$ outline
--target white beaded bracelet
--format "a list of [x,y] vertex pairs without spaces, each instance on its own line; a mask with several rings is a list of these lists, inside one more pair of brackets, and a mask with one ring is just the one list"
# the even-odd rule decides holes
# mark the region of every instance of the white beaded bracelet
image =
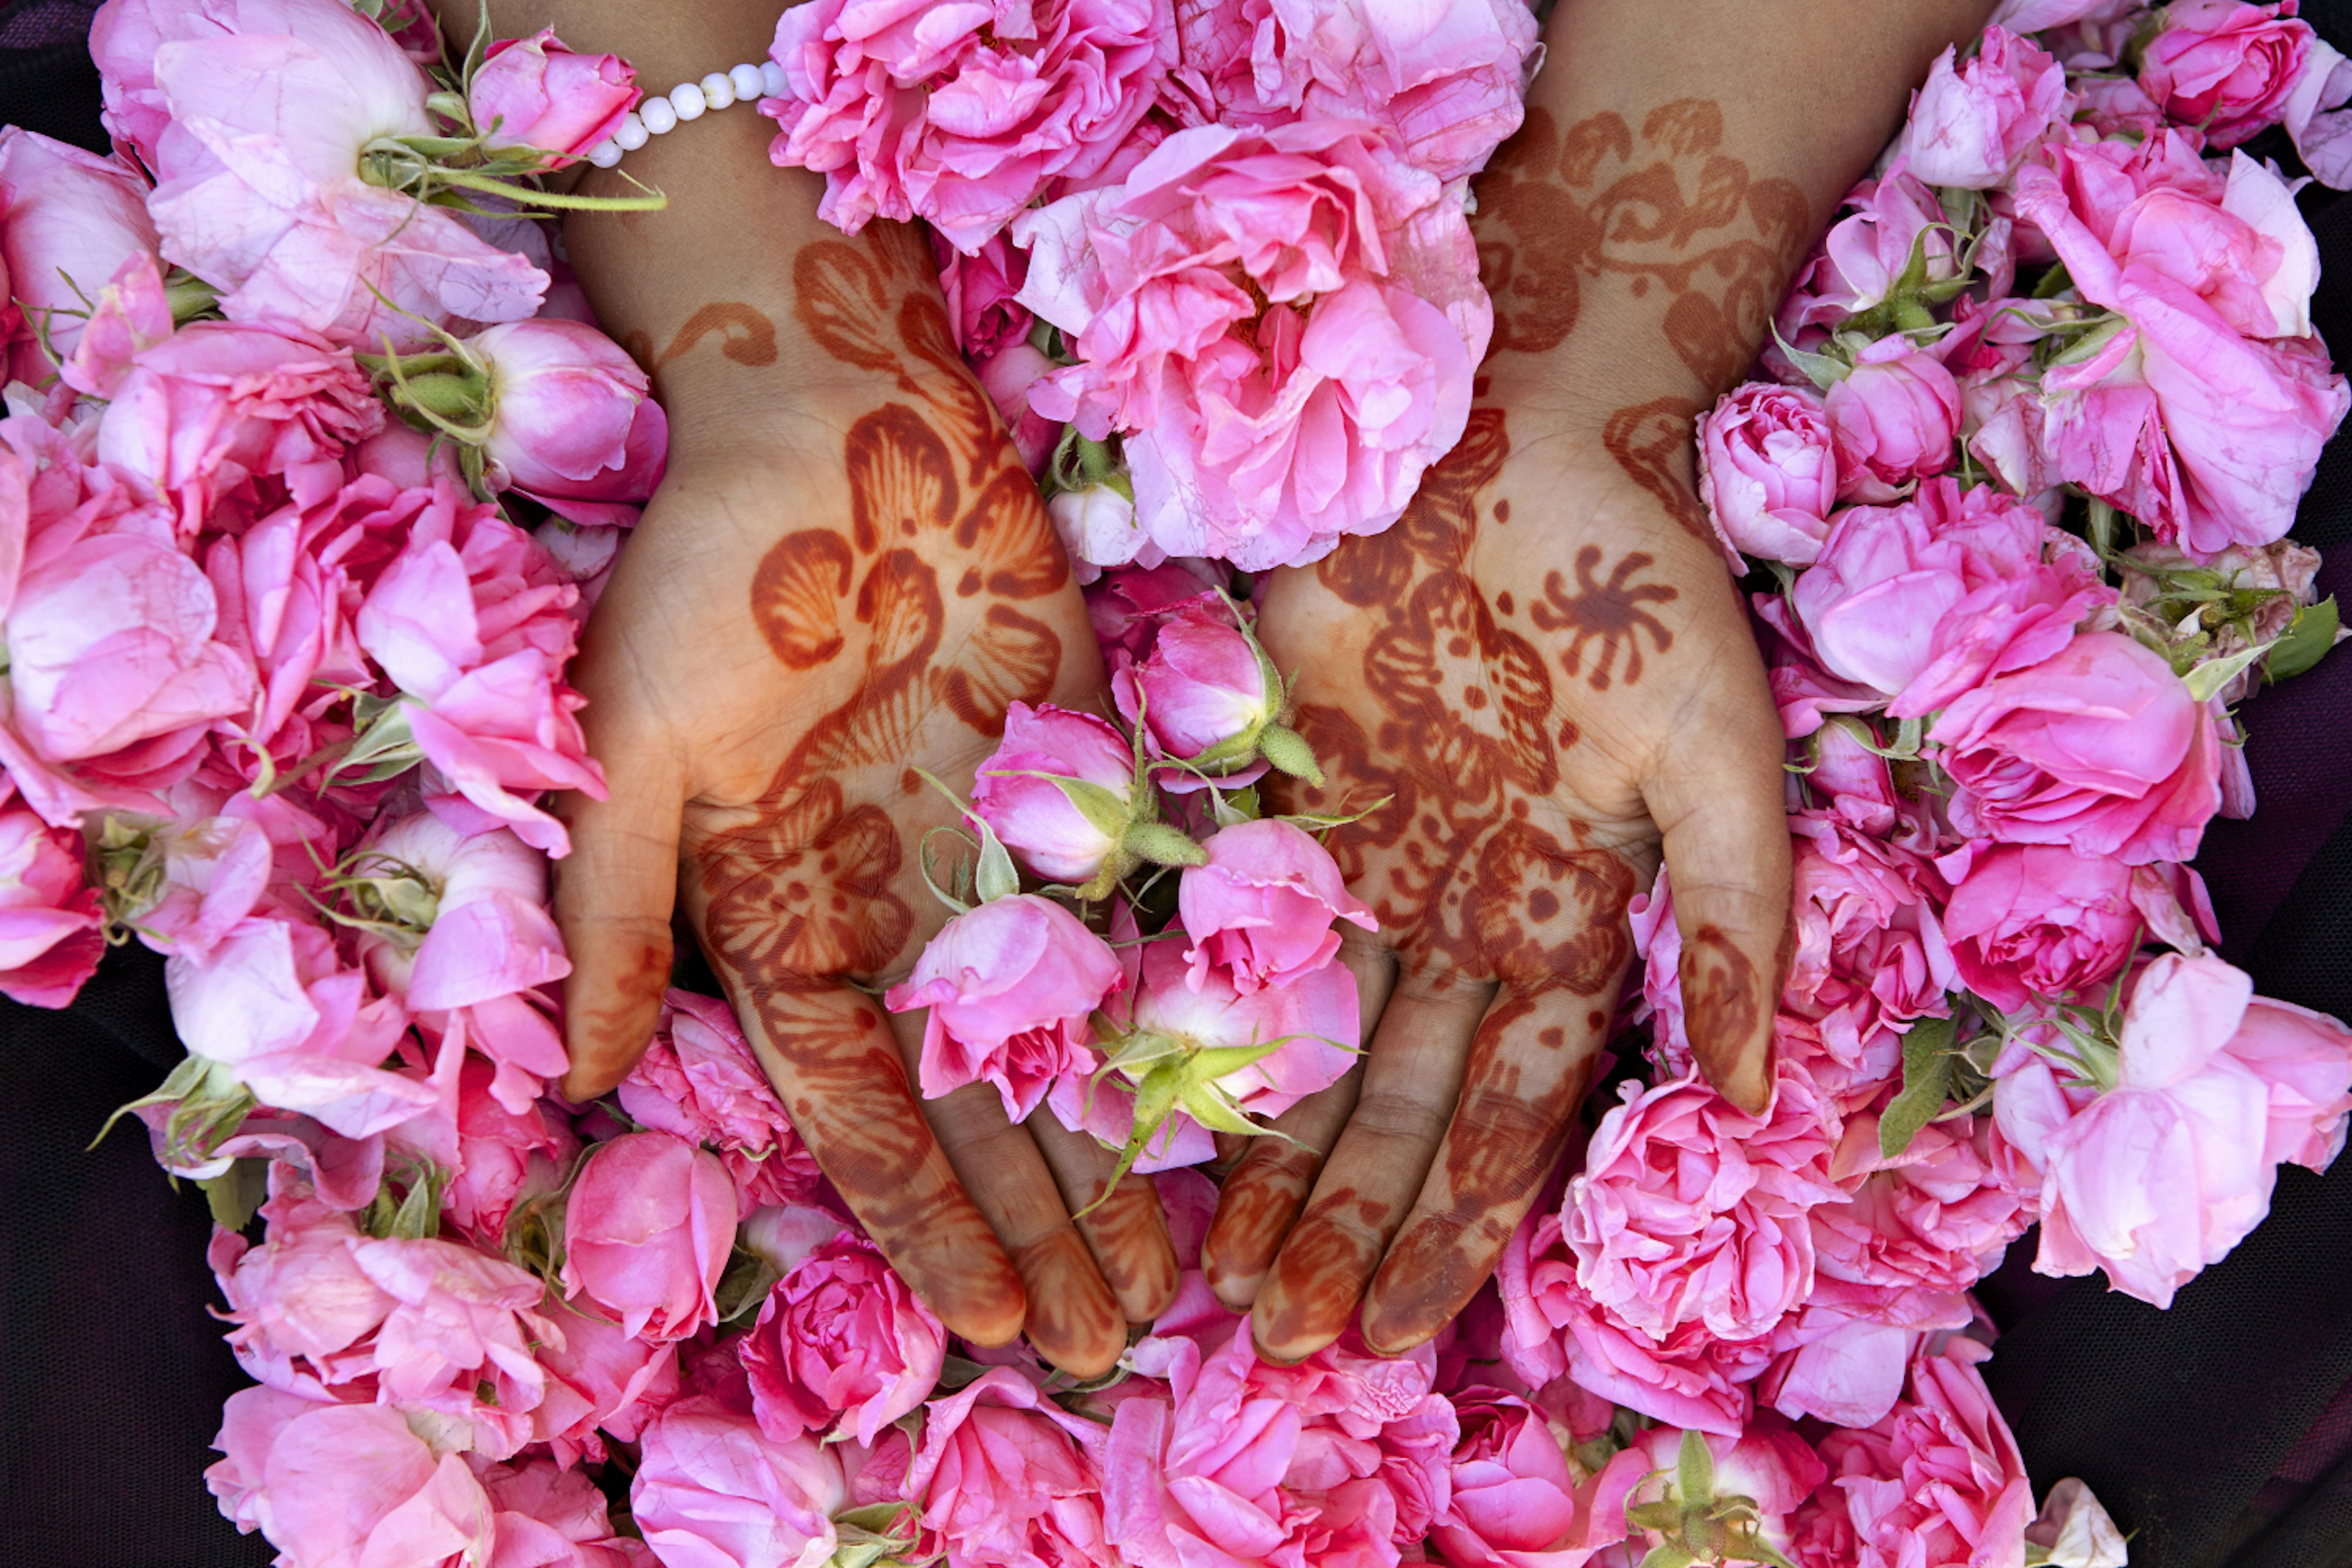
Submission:
[[680,123],[698,119],[706,110],[721,110],[740,101],[754,101],[762,97],[782,97],[786,84],[782,68],[772,60],[756,65],[743,62],[724,72],[712,72],[697,82],[682,82],[662,96],[647,96],[636,110],[628,112],[612,136],[591,148],[584,156],[594,167],[614,168],[626,153],[640,149],[653,137],[667,133]]

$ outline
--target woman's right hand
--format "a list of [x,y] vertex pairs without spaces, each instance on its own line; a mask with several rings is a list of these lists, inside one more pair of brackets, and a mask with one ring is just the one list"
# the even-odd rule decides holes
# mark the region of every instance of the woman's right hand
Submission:
[[576,671],[590,749],[607,770],[610,799],[571,803],[573,853],[559,866],[556,908],[574,964],[565,994],[572,1099],[610,1090],[646,1046],[668,981],[674,900],[682,904],[801,1136],[895,1266],[957,1334],[990,1345],[1026,1331],[1042,1356],[1083,1377],[1108,1370],[1126,1345],[1126,1322],[1155,1316],[1174,1293],[1177,1268],[1151,1186],[1137,1176],[1077,1223],[1114,1167],[1111,1152],[1042,1116],[1014,1127],[984,1084],[920,1105],[908,1088],[922,1016],[886,1016],[875,995],[907,973],[944,917],[918,867],[924,833],[956,817],[918,769],[967,791],[1014,700],[1098,707],[1104,681],[1084,605],[1034,486],[952,345],[924,242],[913,229],[876,223],[858,239],[811,238],[790,261],[792,313],[780,321],[732,304],[724,331],[782,367],[771,397],[704,396],[708,378],[664,385],[674,438],[671,466],[593,615]]

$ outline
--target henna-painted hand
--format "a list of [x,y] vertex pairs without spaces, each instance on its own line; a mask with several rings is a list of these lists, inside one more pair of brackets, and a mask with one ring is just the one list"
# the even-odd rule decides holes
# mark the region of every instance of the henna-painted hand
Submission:
[[1258,626],[1270,656],[1297,679],[1297,719],[1328,776],[1325,789],[1297,788],[1287,805],[1328,813],[1387,804],[1329,838],[1352,889],[1379,914],[1377,936],[1349,935],[1341,953],[1361,980],[1368,1052],[1358,1074],[1277,1122],[1297,1142],[1259,1139],[1227,1181],[1204,1260],[1212,1287],[1233,1308],[1252,1307],[1260,1349],[1286,1361],[1307,1354],[1342,1333],[1361,1301],[1363,1337],[1376,1350],[1396,1352],[1427,1339],[1468,1303],[1558,1160],[1598,1058],[1632,955],[1624,910],[1664,855],[1685,944],[1682,977],[1693,1047],[1707,1077],[1740,1104],[1760,1107],[1769,1090],[1771,1001],[1790,892],[1780,731],[1743,609],[1688,491],[1690,408],[1664,403],[1623,411],[1592,444],[1486,407],[1394,529],[1272,580]]
[[[612,798],[572,803],[574,853],[562,865],[556,902],[574,966],[565,994],[572,1099],[606,1092],[644,1050],[671,969],[671,912],[679,896],[797,1130],[895,1266],[959,1335],[992,1345],[1025,1330],[1042,1356],[1081,1376],[1107,1371],[1125,1347],[1127,1321],[1156,1316],[1175,1291],[1176,1266],[1152,1188],[1133,1176],[1076,1225],[1068,1215],[1097,1196],[1115,1163],[1108,1151],[1042,1117],[1015,1128],[984,1084],[920,1105],[908,1089],[922,1016],[887,1016],[875,994],[905,973],[943,918],[918,868],[922,835],[955,814],[917,778],[918,767],[966,789],[1014,700],[1095,706],[1103,679],[1084,606],[1034,487],[954,351],[920,238],[878,223],[857,243],[822,239],[801,249],[793,270],[803,393],[793,412],[671,410],[673,427],[692,427],[593,616],[578,671],[591,749],[605,764]],[[722,440],[697,418],[752,426]]]

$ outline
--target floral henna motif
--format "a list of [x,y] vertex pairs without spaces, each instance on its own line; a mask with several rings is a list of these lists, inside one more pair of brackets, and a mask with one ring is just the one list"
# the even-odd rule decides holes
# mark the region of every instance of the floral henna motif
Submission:
[[1694,537],[1712,542],[1713,533],[1692,479],[1698,405],[1680,397],[1664,397],[1617,410],[1603,426],[1602,445],[1621,468],[1662,505],[1684,530]]
[[1757,1030],[1762,1016],[1763,994],[1755,965],[1718,927],[1703,923],[1685,939],[1678,973],[1685,1007],[1686,1030],[1696,1056],[1711,1069],[1732,1061]]
[[1571,678],[1584,672],[1587,645],[1598,642],[1586,679],[1594,691],[1609,689],[1622,653],[1622,679],[1627,687],[1638,684],[1643,668],[1640,635],[1646,632],[1660,654],[1672,647],[1673,634],[1644,605],[1675,601],[1679,591],[1669,584],[1632,581],[1655,563],[1646,552],[1631,552],[1618,562],[1604,582],[1593,574],[1603,553],[1598,545],[1580,546],[1575,557],[1578,592],[1570,595],[1559,571],[1546,574],[1543,599],[1530,604],[1529,616],[1540,629],[1570,635],[1560,660]]

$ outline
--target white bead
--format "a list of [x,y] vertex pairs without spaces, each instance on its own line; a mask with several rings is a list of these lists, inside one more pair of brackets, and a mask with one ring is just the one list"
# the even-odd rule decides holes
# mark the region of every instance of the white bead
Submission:
[[647,132],[654,135],[661,135],[675,128],[680,117],[667,97],[649,97],[642,102],[636,111]]
[[763,96],[763,83],[761,72],[758,66],[744,62],[734,67],[727,73],[738,101],[752,100]]
[[638,113],[632,111],[625,114],[610,139],[624,152],[635,151],[646,145],[650,137],[650,132]]
[[667,95],[680,122],[690,121],[700,117],[709,107],[698,84],[688,82],[677,85]]
[[783,96],[787,84],[785,74],[782,68],[771,58],[759,67],[761,80],[762,95],[771,98]]
[[737,96],[730,77],[723,72],[714,72],[705,76],[698,85],[709,109],[715,111],[723,110],[732,105]]
[[597,168],[613,168],[622,160],[623,149],[609,138],[594,145],[586,154],[588,161]]

